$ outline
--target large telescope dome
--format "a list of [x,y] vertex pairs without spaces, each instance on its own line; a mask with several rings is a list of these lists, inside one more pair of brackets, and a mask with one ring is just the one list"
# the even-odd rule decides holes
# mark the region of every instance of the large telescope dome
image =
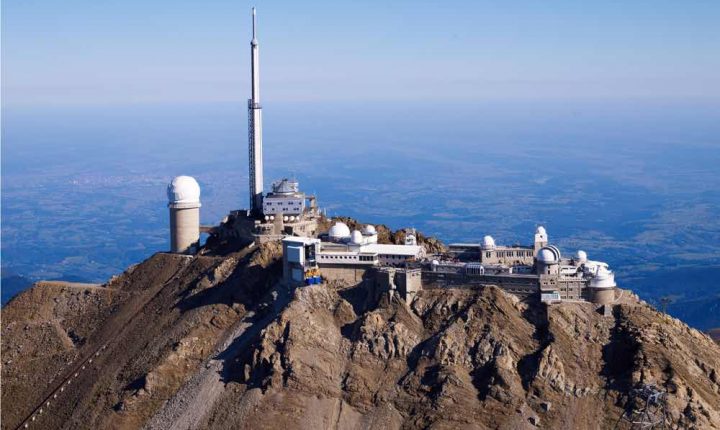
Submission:
[[167,188],[167,193],[169,204],[200,203],[200,186],[194,178],[189,176],[178,176],[173,179]]
[[330,229],[328,233],[329,237],[334,240],[338,240],[350,238],[351,232],[349,228],[345,223],[341,222],[336,222]]
[[591,288],[606,289],[611,289],[616,287],[614,278],[614,274],[609,270],[603,266],[599,266],[595,275],[591,280],[590,285]]
[[550,264],[556,264],[560,262],[561,256],[559,250],[554,246],[547,246],[540,249],[536,257],[539,263]]

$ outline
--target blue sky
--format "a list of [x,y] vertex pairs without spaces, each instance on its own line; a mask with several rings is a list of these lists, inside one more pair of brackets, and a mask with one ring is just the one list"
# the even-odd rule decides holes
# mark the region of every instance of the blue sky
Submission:
[[159,103],[197,103],[244,100],[248,93],[250,6],[258,7],[264,101],[385,101],[515,99],[720,99],[720,1],[457,1],[453,2],[407,1],[378,2],[318,1],[295,2],[99,0],[6,0],[2,2],[2,90],[4,106],[33,105]]

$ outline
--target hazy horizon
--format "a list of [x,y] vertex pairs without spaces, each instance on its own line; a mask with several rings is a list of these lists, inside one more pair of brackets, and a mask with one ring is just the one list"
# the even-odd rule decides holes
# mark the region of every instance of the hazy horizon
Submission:
[[[546,225],[552,241],[569,254],[583,248],[592,257],[608,261],[618,274],[618,283],[653,301],[666,294],[687,301],[713,298],[718,290],[709,283],[720,265],[720,225],[715,215],[720,209],[720,140],[720,105],[712,103],[589,102],[571,103],[486,102],[482,103],[269,103],[265,105],[265,186],[284,176],[297,176],[304,191],[316,194],[329,215],[347,215],[396,228],[412,226],[446,241],[479,241],[485,233],[494,235],[499,243],[527,243],[536,224]],[[165,188],[172,177],[183,173],[196,177],[202,188],[201,222],[217,224],[227,212],[247,206],[247,121],[244,103],[218,103],[27,109],[7,109],[4,119],[2,161],[3,275],[16,274],[30,280],[59,278],[100,282],[154,253],[169,248]],[[3,289],[4,301],[13,292]]]

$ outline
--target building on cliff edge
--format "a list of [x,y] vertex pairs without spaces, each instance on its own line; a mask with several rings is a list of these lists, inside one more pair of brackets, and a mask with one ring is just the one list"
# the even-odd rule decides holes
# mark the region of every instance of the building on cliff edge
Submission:
[[589,260],[584,250],[571,257],[563,257],[558,247],[549,243],[545,227],[537,227],[533,245],[498,246],[492,237],[486,236],[480,244],[465,243],[451,244],[447,253],[439,254],[427,254],[423,246],[412,243],[400,244],[378,244],[374,227],[369,225],[360,230],[351,231],[343,222],[336,222],[327,233],[317,238],[305,237],[286,237],[283,241],[283,275],[287,283],[308,284],[319,282],[340,282],[346,285],[370,284],[397,291],[408,300],[422,289],[477,288],[494,285],[522,298],[537,297],[543,302],[586,301],[601,304],[610,304],[615,300],[616,286],[613,273],[604,262]]

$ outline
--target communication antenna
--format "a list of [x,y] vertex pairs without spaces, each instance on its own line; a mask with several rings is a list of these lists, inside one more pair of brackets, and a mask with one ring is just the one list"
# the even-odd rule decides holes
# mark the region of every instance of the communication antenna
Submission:
[[637,388],[633,389],[629,395],[628,405],[614,427],[616,429],[620,428],[620,423],[623,421],[630,424],[630,429],[666,429],[666,423],[668,419],[666,404],[667,391],[661,390],[653,384],[644,384]]
[[259,59],[259,48],[256,33],[256,11],[254,7],[252,9],[252,38],[250,43],[251,51],[251,94],[248,103],[248,144],[250,209],[253,215],[258,216],[262,213],[263,189],[263,156],[262,133],[262,107],[260,103],[260,82]]

